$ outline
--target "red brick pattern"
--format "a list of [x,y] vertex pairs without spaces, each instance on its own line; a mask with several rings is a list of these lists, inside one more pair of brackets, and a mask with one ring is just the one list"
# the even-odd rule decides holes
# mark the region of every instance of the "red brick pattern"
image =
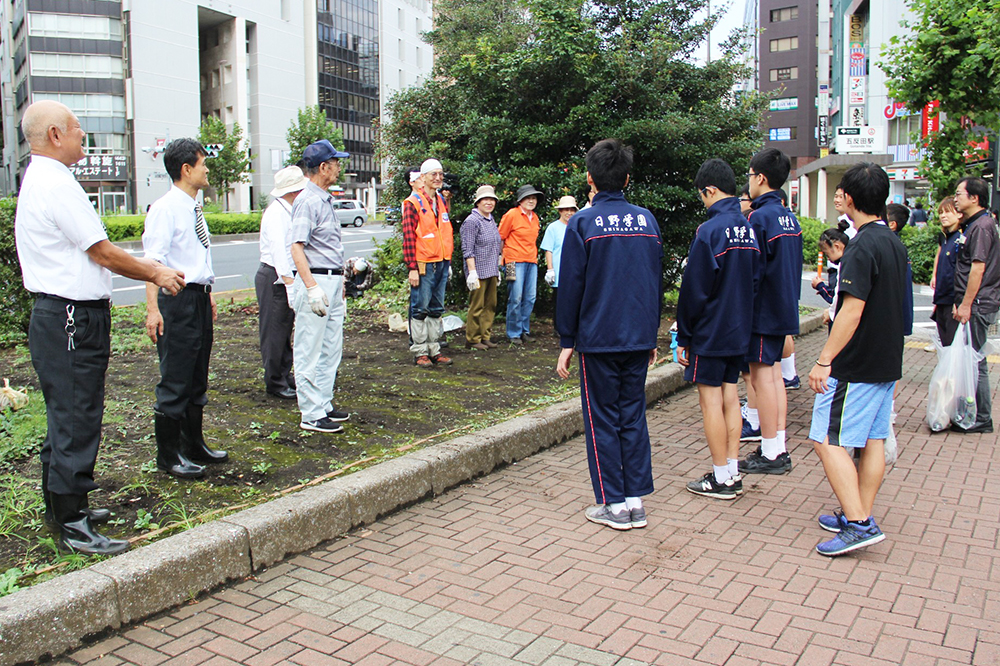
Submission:
[[[536,666],[676,664],[897,665],[949,664],[1000,665],[1000,495],[989,480],[1000,468],[996,435],[930,434],[922,423],[927,384],[936,355],[908,347],[897,409],[900,460],[887,476],[875,510],[888,541],[858,553],[830,561],[812,550],[827,535],[815,523],[818,514],[837,506],[807,437],[812,399],[809,389],[789,392],[790,419],[788,439],[795,469],[787,476],[746,477],[746,496],[734,502],[713,501],[686,493],[684,483],[710,468],[695,393],[688,389],[658,404],[649,414],[657,491],[646,500],[649,528],[620,533],[585,522],[581,514],[591,499],[583,442],[574,440],[394,515],[215,594],[118,633],[68,655],[61,663],[125,664],[382,665],[530,664]],[[799,368],[804,375],[826,336],[818,332],[798,341]]]

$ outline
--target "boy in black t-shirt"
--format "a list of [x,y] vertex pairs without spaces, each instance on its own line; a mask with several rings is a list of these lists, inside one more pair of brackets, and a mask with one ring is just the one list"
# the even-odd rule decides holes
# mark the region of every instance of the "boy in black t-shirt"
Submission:
[[[809,376],[810,387],[816,392],[810,435],[831,485],[842,506],[841,511],[819,517],[820,526],[838,536],[816,546],[818,553],[834,557],[881,541],[885,538],[872,517],[874,501],[885,471],[884,440],[889,434],[894,384],[901,376],[905,321],[904,304],[907,281],[907,251],[894,233],[878,218],[890,191],[887,173],[872,163],[861,163],[849,168],[841,182],[847,211],[859,231],[847,247],[840,264],[838,306],[831,334]],[[862,452],[856,469],[850,455],[855,448]]]

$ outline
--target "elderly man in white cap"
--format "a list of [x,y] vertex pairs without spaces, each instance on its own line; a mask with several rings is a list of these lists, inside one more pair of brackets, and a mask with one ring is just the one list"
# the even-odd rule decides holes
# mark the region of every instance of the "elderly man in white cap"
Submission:
[[421,166],[420,170],[423,187],[419,190],[415,189],[402,205],[403,256],[408,269],[408,277],[411,288],[409,312],[411,347],[417,366],[430,369],[435,365],[450,365],[453,361],[440,353],[439,340],[443,331],[441,316],[444,311],[444,296],[449,272],[454,240],[447,203],[438,191],[443,184],[444,174],[442,164],[437,159],[428,159]]
[[259,337],[266,393],[289,401],[297,398],[294,379],[291,373],[293,357],[291,337],[294,324],[293,295],[294,276],[289,246],[286,240],[291,220],[293,202],[308,182],[299,166],[288,166],[275,173],[275,187],[269,194],[274,198],[262,216],[259,240],[261,263],[254,279],[259,311]]

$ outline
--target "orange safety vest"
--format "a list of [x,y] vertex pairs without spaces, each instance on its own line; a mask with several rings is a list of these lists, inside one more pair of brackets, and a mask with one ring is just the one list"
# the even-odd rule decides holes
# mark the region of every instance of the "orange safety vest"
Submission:
[[428,263],[451,259],[454,243],[453,232],[446,203],[441,195],[437,192],[438,202],[438,210],[441,217],[440,222],[433,209],[428,203],[423,195],[413,192],[406,200],[411,202],[417,212],[419,219],[416,230],[416,260]]

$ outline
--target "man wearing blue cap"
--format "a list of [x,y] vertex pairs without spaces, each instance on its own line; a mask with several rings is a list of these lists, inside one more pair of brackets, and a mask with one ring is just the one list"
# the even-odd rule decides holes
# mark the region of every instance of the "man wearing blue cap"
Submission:
[[298,403],[301,414],[300,428],[307,430],[329,433],[343,432],[342,422],[349,418],[349,414],[335,409],[331,400],[343,349],[343,323],[346,309],[344,295],[344,257],[340,225],[333,208],[333,198],[327,189],[337,182],[340,172],[340,159],[349,157],[348,153],[336,150],[328,140],[324,139],[308,145],[303,154],[303,171],[309,182],[293,204],[288,240],[296,273],[293,299],[296,323],[293,351]]

